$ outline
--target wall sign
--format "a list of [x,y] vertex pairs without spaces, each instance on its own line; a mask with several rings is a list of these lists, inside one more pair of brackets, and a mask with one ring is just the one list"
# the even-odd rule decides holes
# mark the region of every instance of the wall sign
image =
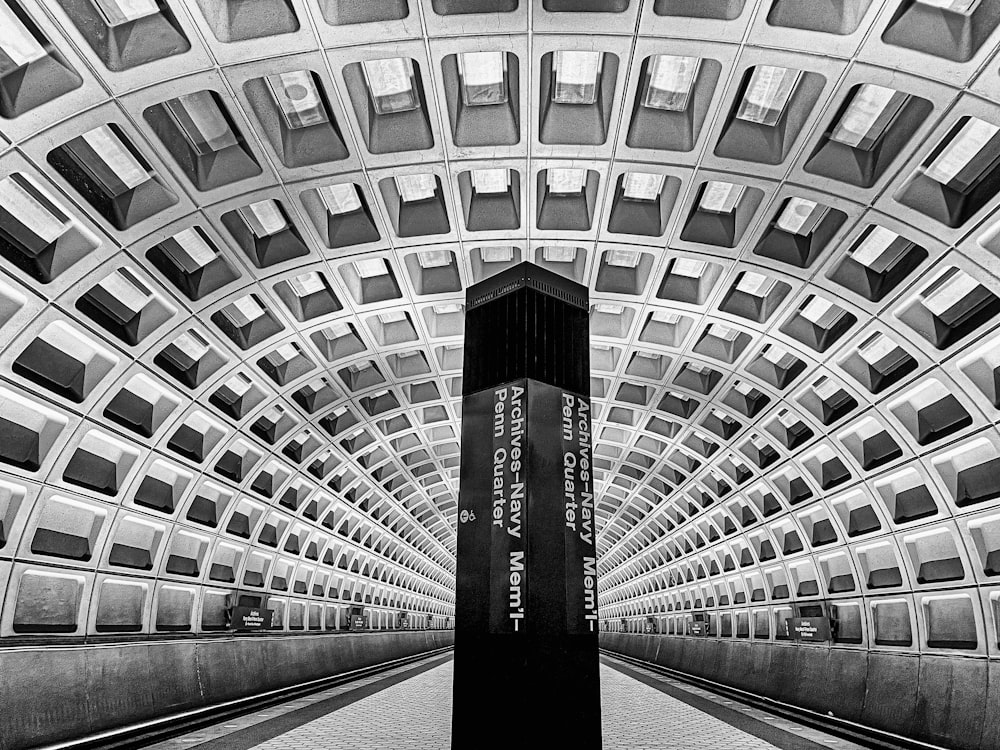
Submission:
[[806,642],[828,642],[831,638],[830,618],[822,617],[803,617],[788,619],[788,633],[794,640]]
[[241,631],[253,631],[262,630],[270,626],[272,619],[272,610],[260,608],[246,607],[234,607],[232,617],[232,626],[234,630]]

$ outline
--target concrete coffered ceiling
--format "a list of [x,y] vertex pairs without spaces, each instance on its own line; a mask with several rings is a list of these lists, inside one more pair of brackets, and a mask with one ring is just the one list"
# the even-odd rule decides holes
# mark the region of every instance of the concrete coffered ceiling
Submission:
[[968,649],[931,632],[935,606],[969,615],[977,651],[995,650],[1000,568],[1000,380],[1000,243],[995,226],[1000,180],[1000,2],[932,0],[613,0],[341,0],[0,0],[0,592],[0,637],[218,630],[226,594],[259,592],[289,630],[324,627],[330,608],[351,604],[452,615],[465,288],[525,259],[590,287],[602,618],[617,621],[708,608],[758,608],[770,622],[797,602],[831,598],[869,624],[879,607],[903,601],[917,637],[901,648]]

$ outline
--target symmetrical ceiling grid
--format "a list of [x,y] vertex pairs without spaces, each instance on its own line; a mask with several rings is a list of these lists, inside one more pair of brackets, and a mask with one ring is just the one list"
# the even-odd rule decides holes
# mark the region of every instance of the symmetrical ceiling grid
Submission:
[[452,615],[465,288],[525,259],[590,286],[602,615],[609,626],[664,616],[675,633],[692,611],[713,610],[716,633],[775,638],[787,616],[829,600],[844,645],[996,654],[1000,563],[998,391],[1000,263],[994,216],[1000,179],[1000,0],[537,0],[134,0],[0,0],[0,398],[0,592],[0,637],[224,629],[226,595],[261,596],[285,630],[331,628],[344,604]]

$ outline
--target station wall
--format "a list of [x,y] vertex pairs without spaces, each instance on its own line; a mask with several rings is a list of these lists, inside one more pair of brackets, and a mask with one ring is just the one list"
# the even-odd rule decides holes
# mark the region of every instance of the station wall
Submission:
[[19,750],[92,735],[121,727],[170,716],[309,681],[336,675],[452,645],[455,637],[449,629],[287,637],[248,637],[124,643],[83,646],[45,646],[0,650],[0,695],[4,696],[0,719],[0,750]]
[[1000,665],[994,660],[772,642],[752,642],[717,638],[602,632],[602,648],[782,702],[943,747],[965,750],[988,750],[1000,746]]

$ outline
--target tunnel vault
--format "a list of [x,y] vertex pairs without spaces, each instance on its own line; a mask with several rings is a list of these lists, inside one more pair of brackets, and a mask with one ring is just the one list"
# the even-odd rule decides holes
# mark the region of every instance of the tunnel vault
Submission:
[[238,604],[268,609],[274,635],[339,630],[361,616],[372,627],[453,627],[465,289],[525,260],[588,287],[600,621],[602,629],[805,647],[788,628],[791,620],[826,619],[825,648],[974,661],[986,669],[998,652],[1000,549],[998,391],[1000,77],[996,2],[725,0],[714,2],[546,0],[378,0],[168,0],[156,2],[1,0],[0,22],[0,647],[226,633]]

